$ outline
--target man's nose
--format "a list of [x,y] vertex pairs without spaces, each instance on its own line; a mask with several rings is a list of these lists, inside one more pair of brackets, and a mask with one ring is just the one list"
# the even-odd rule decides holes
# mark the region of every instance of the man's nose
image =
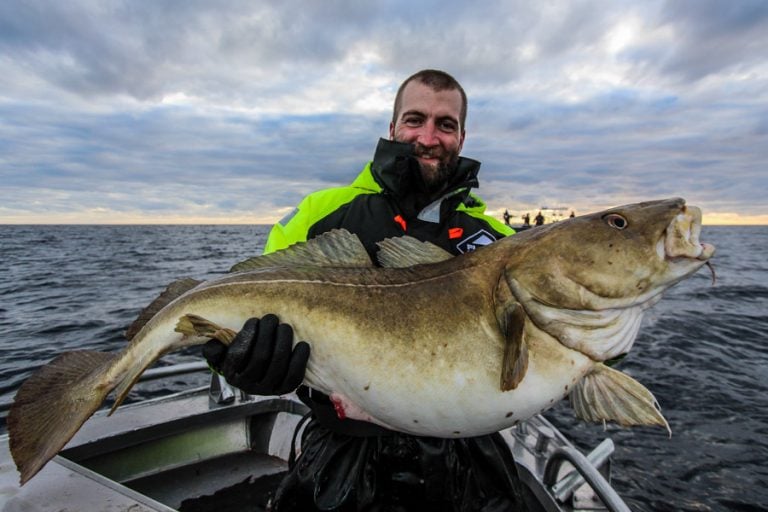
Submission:
[[437,131],[434,122],[429,121],[424,123],[418,133],[417,142],[422,145],[427,147],[434,146],[439,144],[439,140],[437,136]]

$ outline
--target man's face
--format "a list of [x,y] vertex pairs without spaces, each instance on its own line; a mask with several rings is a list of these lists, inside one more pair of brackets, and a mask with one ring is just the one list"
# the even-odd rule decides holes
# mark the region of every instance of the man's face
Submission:
[[400,108],[394,124],[390,123],[390,139],[415,145],[415,155],[420,164],[423,180],[433,190],[441,188],[453,173],[464,141],[464,128],[459,124],[463,98],[458,90],[445,90],[437,92],[430,87],[415,80],[408,83],[402,93]]

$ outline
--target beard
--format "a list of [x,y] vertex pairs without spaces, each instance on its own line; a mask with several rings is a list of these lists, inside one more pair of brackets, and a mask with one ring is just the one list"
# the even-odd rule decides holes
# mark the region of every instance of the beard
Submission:
[[458,164],[459,152],[445,152],[440,148],[433,148],[429,149],[417,143],[414,152],[414,156],[419,157],[430,157],[439,159],[436,164],[426,164],[420,161],[419,162],[422,178],[429,192],[437,192],[445,188],[450,180],[454,175]]

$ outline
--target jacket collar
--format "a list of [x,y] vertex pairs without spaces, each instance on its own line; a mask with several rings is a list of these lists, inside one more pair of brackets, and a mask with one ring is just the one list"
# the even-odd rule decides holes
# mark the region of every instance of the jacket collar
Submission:
[[406,214],[415,215],[422,209],[441,198],[455,197],[461,202],[468,194],[470,189],[479,186],[477,176],[480,166],[480,162],[464,157],[459,157],[456,170],[447,187],[438,193],[429,193],[423,181],[418,160],[413,156],[414,145],[387,140],[383,138],[379,140],[371,167],[373,177],[386,193],[392,196],[404,210]]

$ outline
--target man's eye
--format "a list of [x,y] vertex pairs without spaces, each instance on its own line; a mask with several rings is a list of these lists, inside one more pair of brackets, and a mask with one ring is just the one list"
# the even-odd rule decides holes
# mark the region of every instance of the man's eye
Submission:
[[417,126],[421,124],[421,119],[419,118],[405,118],[403,123],[409,126]]
[[456,131],[457,127],[455,123],[447,121],[440,124],[441,128],[443,131],[450,132]]

